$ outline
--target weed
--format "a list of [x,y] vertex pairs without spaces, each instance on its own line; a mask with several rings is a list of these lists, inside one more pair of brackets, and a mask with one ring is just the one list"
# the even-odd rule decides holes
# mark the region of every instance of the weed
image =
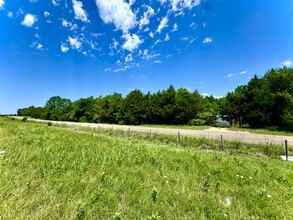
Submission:
[[151,194],[152,196],[152,200],[155,204],[156,203],[158,196],[158,192],[156,188],[154,187]]
[[151,216],[148,216],[148,219],[151,220],[157,220],[161,218],[161,217],[158,213],[154,213],[156,214],[152,214]]

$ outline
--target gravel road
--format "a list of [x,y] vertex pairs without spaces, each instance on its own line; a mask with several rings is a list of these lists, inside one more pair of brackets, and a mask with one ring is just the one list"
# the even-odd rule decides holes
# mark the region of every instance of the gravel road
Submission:
[[[174,129],[161,128],[145,127],[140,126],[118,125],[101,124],[91,123],[84,123],[57,121],[50,121],[54,124],[70,126],[97,128],[111,128],[115,130],[122,130],[129,131],[127,130],[142,132],[150,132],[164,134],[172,134],[177,135],[178,132],[180,132],[180,135],[186,136],[201,137],[220,140],[222,134],[224,140],[228,140],[233,141],[233,140],[248,143],[269,143],[284,144],[284,141],[287,140],[289,145],[293,143],[293,136],[266,135],[262,134],[257,134],[248,132],[236,131],[231,131],[224,128],[212,128],[201,130]],[[28,118],[28,120],[46,123],[50,122],[45,120],[34,119]],[[18,117],[14,116],[14,118],[21,119],[23,117]]]

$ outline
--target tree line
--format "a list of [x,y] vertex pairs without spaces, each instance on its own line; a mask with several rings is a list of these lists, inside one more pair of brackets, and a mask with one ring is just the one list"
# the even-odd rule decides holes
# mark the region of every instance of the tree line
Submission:
[[219,118],[226,120],[232,125],[246,126],[258,128],[269,127],[274,127],[280,129],[293,131],[293,69],[284,67],[279,69],[272,69],[266,72],[263,77],[254,76],[246,85],[239,86],[232,92],[228,92],[224,98],[217,99],[212,96],[203,97],[198,91],[190,92],[184,88],[175,89],[172,85],[167,89],[153,93],[144,94],[138,89],[132,91],[125,97],[118,93],[102,97],[94,98],[95,97],[82,98],[73,102],[71,100],[57,96],[51,97],[47,102],[44,107],[31,107],[20,109],[16,112],[20,116],[30,116],[35,118],[51,120],[85,122],[138,125],[142,124],[207,125],[216,124]]
[[27,108],[20,109],[16,112],[20,116],[29,116],[41,119],[63,121],[89,122],[98,123],[125,124],[133,125],[146,124],[175,124],[173,125],[187,124],[198,125],[209,124],[216,120],[217,108],[217,100],[212,97],[204,97],[199,94],[198,91],[190,92],[186,88],[181,88],[177,90],[171,85],[167,90],[144,94],[138,89],[131,91],[124,99],[121,94],[117,93],[103,97],[93,98],[95,97],[82,98],[73,102],[69,99],[58,96],[51,97],[46,103],[44,107],[37,107],[31,106]]
[[246,124],[254,128],[274,127],[278,129],[293,131],[293,69],[291,68],[284,67],[279,69],[272,69],[266,72],[263,77],[254,76],[248,83],[247,85],[239,86],[232,92],[228,92],[226,96],[219,101],[219,108],[221,116],[232,123],[239,124],[239,126]]

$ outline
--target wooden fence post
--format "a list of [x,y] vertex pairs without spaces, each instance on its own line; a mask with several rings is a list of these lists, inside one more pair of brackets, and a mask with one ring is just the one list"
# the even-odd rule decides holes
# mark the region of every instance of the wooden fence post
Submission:
[[287,140],[285,140],[285,144],[286,156],[286,161],[288,161],[288,144]]
[[175,145],[179,146],[180,144],[180,132],[178,130],[177,139],[177,144]]
[[223,152],[224,150],[224,144],[223,135],[221,135],[221,148]]

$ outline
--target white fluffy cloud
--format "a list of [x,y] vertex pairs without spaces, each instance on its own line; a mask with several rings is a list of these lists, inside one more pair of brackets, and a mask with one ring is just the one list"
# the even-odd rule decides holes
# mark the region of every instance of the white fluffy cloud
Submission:
[[33,48],[36,48],[38,50],[43,50],[43,45],[41,44],[37,41],[34,42],[33,41],[31,45],[29,45]]
[[44,14],[45,17],[49,17],[50,15],[51,14],[47,11],[45,11]]
[[75,14],[75,18],[84,22],[88,22],[88,16],[84,9],[83,8],[83,3],[81,1],[73,0],[72,0],[74,12]]
[[62,20],[62,26],[64,27],[68,27],[72,26],[72,24],[66,20],[64,20],[66,19]]
[[133,60],[132,54],[128,54],[125,58],[125,62],[129,62]]
[[78,41],[78,39],[77,38],[73,38],[69,37],[68,39],[69,39],[70,44],[73,49],[77,49],[77,50],[81,48],[82,43]]
[[168,26],[168,19],[169,18],[165,17],[161,20],[159,27],[158,25],[157,32],[160,33],[161,33],[162,29],[163,29]]
[[43,45],[39,43],[36,48],[39,50],[43,50]]
[[61,46],[61,50],[64,54],[65,53],[70,49],[64,44],[62,44]]
[[13,14],[10,10],[7,15],[10,19],[11,18],[13,17]]
[[173,27],[172,32],[174,32],[178,30],[178,26],[176,22]]
[[123,38],[127,41],[123,44],[122,48],[127,50],[131,52],[135,49],[139,48],[138,47],[142,42],[139,37],[135,34],[129,35],[131,34],[126,34],[122,36],[124,37]]
[[99,10],[99,14],[104,23],[109,24],[109,23],[113,23],[117,29],[118,29],[122,30],[124,34],[128,33],[130,29],[132,29],[137,23],[135,15],[132,11],[129,4],[126,2],[122,0],[96,0],[96,4]]
[[165,41],[169,41],[170,39],[169,34],[168,36],[168,32],[165,37]]
[[160,2],[162,5],[167,3],[170,4],[173,11],[181,11],[186,8],[189,9],[191,9],[196,6],[200,4],[200,0],[160,0]]
[[213,41],[212,38],[208,37],[204,39],[203,42],[204,44],[211,43]]
[[143,16],[140,21],[139,24],[139,29],[141,30],[144,25],[148,25],[149,23],[150,16],[151,18],[155,13],[154,9],[149,6],[146,6],[147,9],[148,10],[144,12]]
[[59,0],[52,0],[52,4],[55,6],[58,6],[59,4]]
[[32,27],[37,20],[37,17],[34,15],[30,14],[26,14],[25,18],[24,19],[21,24],[27,27]]
[[286,67],[292,66],[293,62],[293,61],[289,60],[286,60],[281,63],[283,66],[288,66]]
[[0,0],[0,10],[3,10],[4,8],[4,4],[5,4],[4,0]]

